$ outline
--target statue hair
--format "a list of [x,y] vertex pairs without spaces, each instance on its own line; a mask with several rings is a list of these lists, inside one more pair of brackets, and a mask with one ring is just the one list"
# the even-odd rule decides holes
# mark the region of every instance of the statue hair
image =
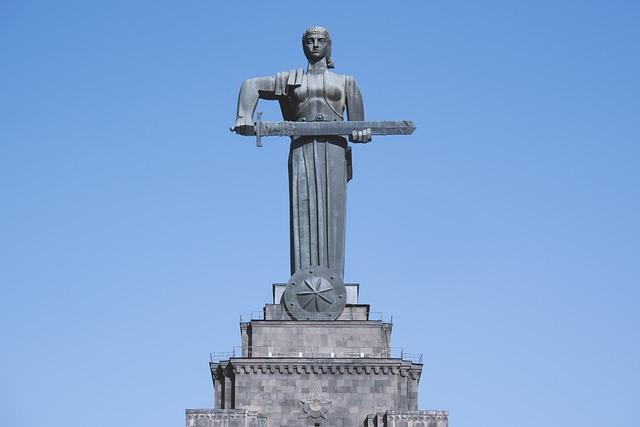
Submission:
[[331,69],[335,67],[335,62],[331,58],[332,47],[332,43],[330,35],[327,29],[321,26],[312,26],[307,29],[304,33],[302,37],[303,44],[307,36],[313,33],[323,33],[328,41],[327,53],[325,58],[327,66],[327,68]]

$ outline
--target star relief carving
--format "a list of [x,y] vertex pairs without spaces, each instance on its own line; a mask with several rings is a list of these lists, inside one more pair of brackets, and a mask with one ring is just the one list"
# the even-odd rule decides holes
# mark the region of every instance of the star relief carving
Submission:
[[326,419],[326,416],[328,412],[328,405],[331,404],[331,400],[321,397],[317,391],[308,396],[307,400],[300,400],[299,402],[307,418],[319,419],[320,418]]
[[330,305],[333,304],[333,300],[329,298],[329,297],[333,290],[333,286],[325,279],[321,277],[316,276],[314,277],[307,278],[303,280],[304,289],[296,293],[299,301],[302,308],[308,311],[311,311],[315,308],[316,313],[320,311],[320,306],[323,302]]
[[290,316],[297,320],[336,320],[343,311],[346,304],[346,288],[338,272],[323,266],[316,266],[312,268],[300,269],[293,274],[289,280],[283,294],[282,300]]

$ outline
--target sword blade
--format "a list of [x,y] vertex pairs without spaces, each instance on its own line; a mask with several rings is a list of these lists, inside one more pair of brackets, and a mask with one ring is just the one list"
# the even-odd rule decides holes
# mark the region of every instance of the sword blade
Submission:
[[256,134],[260,136],[320,136],[343,135],[349,135],[354,131],[361,131],[366,129],[370,129],[372,135],[410,135],[416,128],[413,122],[408,120],[400,120],[398,121],[345,121],[341,122],[337,121],[331,122],[292,122],[288,121],[278,122],[260,121],[256,122]]

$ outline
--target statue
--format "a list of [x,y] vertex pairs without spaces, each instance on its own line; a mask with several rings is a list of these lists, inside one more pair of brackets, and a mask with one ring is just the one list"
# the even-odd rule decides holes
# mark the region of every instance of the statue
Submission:
[[[344,308],[346,296],[343,280],[344,263],[346,202],[346,186],[352,176],[351,151],[344,134],[354,143],[368,143],[374,134],[410,134],[415,128],[411,122],[364,122],[364,111],[361,93],[353,77],[330,72],[334,65],[331,55],[332,42],[328,31],[322,27],[315,26],[306,30],[302,38],[303,49],[308,62],[307,70],[297,69],[278,73],[274,76],[252,78],[244,81],[239,94],[235,126],[231,130],[242,135],[256,135],[257,145],[261,146],[261,137],[270,135],[291,136],[289,159],[290,247],[291,278],[285,290],[284,299],[288,311],[296,319],[322,320],[336,319]],[[256,123],[252,119],[259,99],[275,100],[279,102],[284,122],[262,122],[260,112]],[[344,123],[345,111],[348,121]]]

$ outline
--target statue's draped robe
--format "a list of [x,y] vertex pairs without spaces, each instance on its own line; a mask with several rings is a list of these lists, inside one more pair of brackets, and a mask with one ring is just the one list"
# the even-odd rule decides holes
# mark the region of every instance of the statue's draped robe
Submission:
[[[346,140],[338,135],[294,138],[291,143],[289,158],[290,228],[291,275],[300,270],[320,266],[328,267],[343,280],[344,272],[345,225],[346,209],[346,185],[351,176],[350,150]],[[314,68],[310,66],[308,70],[299,69],[279,73],[268,81],[273,81],[273,89],[259,90],[259,98],[279,100],[284,120],[291,121],[342,121],[345,108],[349,120],[364,121],[363,104],[361,94],[353,77],[331,73],[323,66]],[[238,117],[252,117],[257,101],[238,105]],[[240,96],[242,100],[245,86],[243,85]],[[251,111],[240,111],[251,107]]]

